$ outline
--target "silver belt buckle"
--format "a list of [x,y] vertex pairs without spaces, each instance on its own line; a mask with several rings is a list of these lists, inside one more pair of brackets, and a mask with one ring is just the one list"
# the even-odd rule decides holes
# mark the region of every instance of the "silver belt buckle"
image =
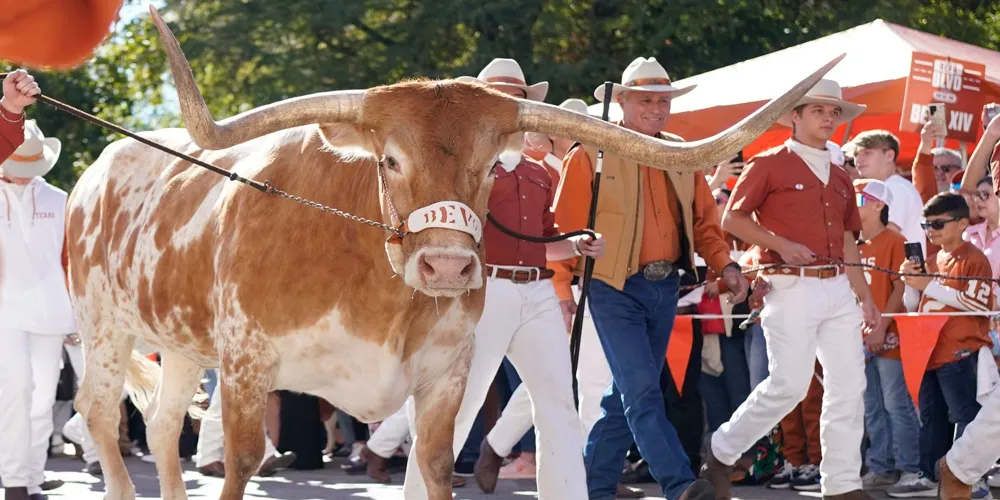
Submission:
[[674,267],[673,263],[669,261],[664,260],[648,263],[643,269],[643,276],[650,281],[659,281],[665,279],[672,274]]

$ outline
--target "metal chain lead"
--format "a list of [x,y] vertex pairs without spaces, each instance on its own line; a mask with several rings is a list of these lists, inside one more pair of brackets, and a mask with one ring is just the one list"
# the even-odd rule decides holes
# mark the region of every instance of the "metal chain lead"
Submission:
[[279,195],[279,196],[299,203],[309,207],[313,208],[357,222],[386,230],[391,232],[400,237],[405,236],[405,232],[399,229],[387,224],[351,214],[342,210],[290,194],[273,186],[269,181],[265,181],[267,192]]

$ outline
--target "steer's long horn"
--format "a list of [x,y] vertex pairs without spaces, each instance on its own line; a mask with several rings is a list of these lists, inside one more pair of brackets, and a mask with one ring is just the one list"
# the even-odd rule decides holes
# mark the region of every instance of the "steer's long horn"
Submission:
[[360,123],[365,90],[351,90],[317,93],[293,98],[256,108],[218,122],[214,120],[195,81],[189,64],[176,39],[152,4],[149,11],[164,43],[175,84],[186,128],[197,145],[206,149],[224,149],[276,131],[313,123],[333,123],[337,122]]
[[786,113],[831,69],[847,55],[842,54],[797,84],[783,95],[772,100],[752,114],[726,130],[706,139],[690,142],[671,142],[644,135],[589,116],[535,101],[519,100],[519,112],[516,125],[517,131],[536,132],[572,139],[661,170],[690,171],[702,170],[733,157],[735,153],[753,141],[771,127],[773,123]]

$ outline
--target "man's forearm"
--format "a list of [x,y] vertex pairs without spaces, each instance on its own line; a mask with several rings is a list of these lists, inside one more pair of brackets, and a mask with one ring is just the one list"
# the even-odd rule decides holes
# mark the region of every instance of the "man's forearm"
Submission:
[[723,219],[722,228],[727,232],[735,236],[743,241],[762,248],[769,249],[778,249],[786,240],[768,231],[753,221],[750,215],[744,212],[727,210]]
[[[871,298],[870,288],[864,275],[863,270],[859,267],[850,266],[846,268],[846,273],[857,298],[862,302]],[[848,264],[855,264],[860,263],[860,256],[856,241],[855,241],[852,233],[846,232],[844,242],[844,262]]]
[[574,250],[574,241],[569,239],[545,244],[547,261],[558,261],[572,258],[577,256]]
[[974,191],[980,180],[990,174],[988,164],[994,147],[1000,138],[992,134],[987,131],[983,136],[977,145],[973,153],[969,158],[965,173],[961,183],[961,190],[970,192]]

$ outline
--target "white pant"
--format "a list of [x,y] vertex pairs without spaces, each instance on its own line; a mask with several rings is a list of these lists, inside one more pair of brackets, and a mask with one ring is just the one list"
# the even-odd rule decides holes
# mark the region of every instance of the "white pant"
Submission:
[[0,331],[0,427],[0,473],[5,487],[27,487],[29,494],[40,493],[39,487],[44,480],[44,471],[51,434],[53,430],[53,409],[60,370],[64,335],[37,334],[16,330],[5,330]]
[[[196,466],[200,468],[215,462],[224,462],[224,439],[222,419],[221,389],[221,383],[217,383],[213,391],[208,409],[201,423],[197,448],[197,455]],[[265,451],[261,464],[276,453],[276,448],[265,432]]]
[[410,423],[407,416],[408,412],[407,407],[415,404],[412,395],[401,408],[395,413],[383,421],[371,435],[365,446],[376,455],[387,459],[392,457],[396,451],[411,434]]
[[[602,411],[600,405],[602,397],[612,382],[612,375],[590,314],[588,302],[582,326],[579,365],[577,371],[580,422],[584,438],[588,435],[592,426],[601,415]],[[524,384],[520,384],[514,392],[487,438],[491,447],[499,456],[506,456],[533,425],[531,401]],[[574,287],[574,298],[579,301],[580,290]]]
[[975,419],[967,425],[961,437],[955,441],[951,449],[945,457],[949,468],[959,480],[967,484],[971,485],[977,482],[1000,458],[1000,389],[996,389],[991,394],[986,402],[982,406]]
[[[475,350],[462,403],[456,419],[453,453],[457,455],[464,443],[505,354],[517,370],[528,392],[533,395],[537,442],[537,485],[540,499],[577,499],[588,498],[583,463],[583,438],[572,394],[572,377],[566,329],[560,306],[551,281],[545,280],[524,284],[516,284],[508,280],[488,278],[484,311],[475,332]],[[417,435],[411,448],[404,486],[404,497],[408,499],[427,498],[426,488],[417,463]],[[411,427],[416,430],[414,410],[408,410]]]
[[862,464],[860,450],[864,424],[863,394],[866,386],[861,329],[861,314],[847,277],[843,275],[835,278],[823,279],[792,276],[767,276],[773,287],[766,297],[761,319],[767,346],[770,374],[736,411],[730,421],[722,425],[711,439],[714,456],[725,464],[732,464],[761,437],[767,433],[804,398],[811,381],[817,355],[824,369],[824,388],[820,432],[823,459],[820,465],[822,492],[826,497],[863,489],[859,474]]

